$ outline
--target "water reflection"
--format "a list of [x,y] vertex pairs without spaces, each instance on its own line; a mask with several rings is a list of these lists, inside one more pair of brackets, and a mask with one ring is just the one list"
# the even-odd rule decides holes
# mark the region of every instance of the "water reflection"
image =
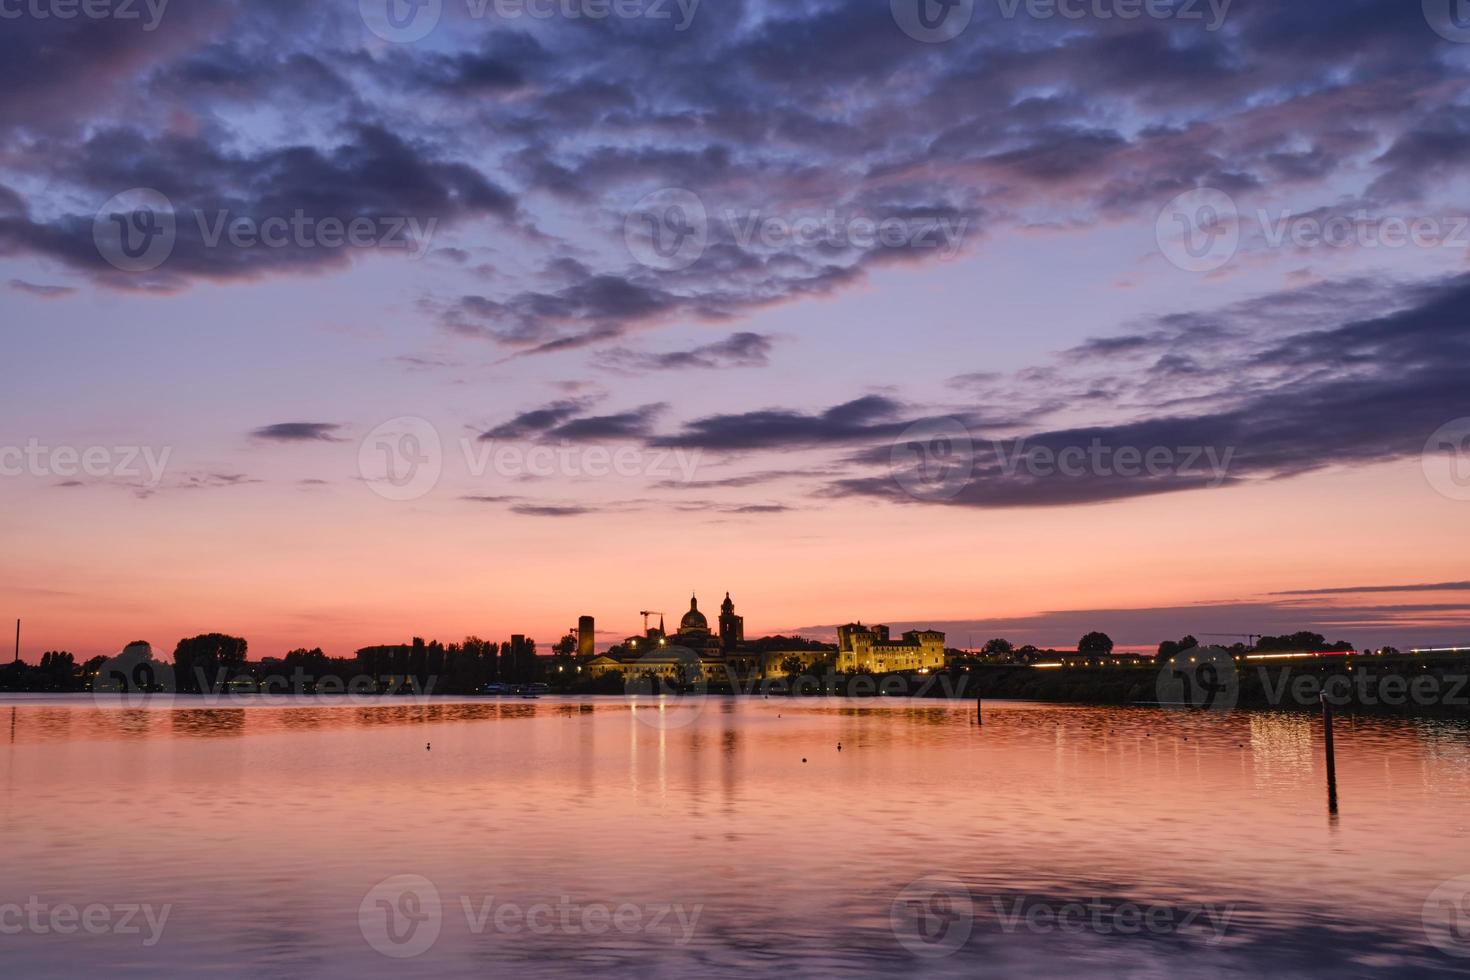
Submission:
[[[27,899],[172,904],[165,939],[151,948],[118,936],[7,936],[5,952],[16,975],[83,972],[150,975],[185,962],[202,973],[399,975],[405,964],[373,949],[359,908],[379,883],[405,875],[431,884],[439,914],[438,933],[412,970],[476,977],[495,970],[569,977],[587,973],[742,976],[778,968],[804,974],[1035,975],[1401,974],[1463,973],[1467,962],[1426,940],[1425,903],[1435,886],[1470,869],[1457,829],[1470,802],[1470,732],[1459,723],[1338,718],[1336,751],[1344,817],[1334,833],[1326,819],[1321,721],[1310,715],[1184,712],[988,703],[982,728],[970,703],[715,698],[658,703],[595,699],[263,703],[121,707],[34,697],[11,702],[11,741],[0,757],[0,817],[10,829],[1,904]],[[891,906],[909,884],[940,876],[973,898],[970,932],[942,957],[918,957],[895,936]],[[1215,941],[1197,925],[1141,934],[1042,928],[1015,914],[1124,909],[1229,909],[1229,925]],[[613,914],[624,905],[651,921],[654,908],[701,910],[687,943],[659,929],[581,931],[581,918],[543,932],[494,914],[543,907]]]

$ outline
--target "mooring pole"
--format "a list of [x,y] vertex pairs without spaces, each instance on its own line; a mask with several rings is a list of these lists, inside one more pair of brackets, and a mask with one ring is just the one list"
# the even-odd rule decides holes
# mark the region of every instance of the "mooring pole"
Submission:
[[977,699],[976,710],[977,710],[976,719],[978,725],[983,725],[983,698],[977,695]]
[[1321,697],[1328,788],[1329,810],[1334,815],[1337,811],[1337,794],[1335,768],[1335,750],[1333,724],[1333,714],[1332,705],[1324,692]]

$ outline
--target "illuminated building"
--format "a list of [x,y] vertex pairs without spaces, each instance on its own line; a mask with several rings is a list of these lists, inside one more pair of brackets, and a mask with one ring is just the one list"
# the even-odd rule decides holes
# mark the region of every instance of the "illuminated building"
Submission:
[[865,627],[860,622],[839,627],[836,668],[839,673],[883,673],[900,671],[937,669],[945,666],[945,633],[932,630],[907,631],[899,641],[891,640],[889,627],[882,625]]

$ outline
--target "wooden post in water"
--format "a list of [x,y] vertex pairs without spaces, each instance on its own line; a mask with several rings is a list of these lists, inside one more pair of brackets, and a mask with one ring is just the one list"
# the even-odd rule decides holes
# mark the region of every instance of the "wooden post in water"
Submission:
[[1335,750],[1333,724],[1333,714],[1332,705],[1324,692],[1321,697],[1328,788],[1329,812],[1333,814],[1337,813],[1337,793],[1335,771]]
[[978,725],[983,725],[983,698],[977,695],[977,709],[976,720]]

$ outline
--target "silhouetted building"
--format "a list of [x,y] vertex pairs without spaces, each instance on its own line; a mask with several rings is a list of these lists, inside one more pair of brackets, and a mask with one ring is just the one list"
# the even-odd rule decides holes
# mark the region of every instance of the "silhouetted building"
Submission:
[[728,653],[737,649],[744,641],[744,634],[743,617],[735,614],[733,602],[728,591],[721,606],[721,614],[719,620],[719,631],[722,649]]
[[595,655],[595,637],[594,618],[590,616],[581,616],[578,621],[577,646],[577,652],[579,657],[589,658]]

